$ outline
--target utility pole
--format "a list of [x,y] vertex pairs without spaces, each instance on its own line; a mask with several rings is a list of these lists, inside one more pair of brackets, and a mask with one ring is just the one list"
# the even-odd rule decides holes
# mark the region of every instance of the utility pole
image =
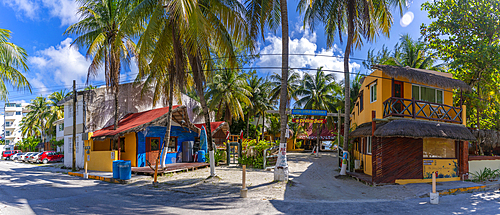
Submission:
[[76,106],[77,98],[76,86],[76,82],[77,81],[73,80],[73,123],[72,144],[73,148],[72,153],[72,171],[76,171],[76,130],[76,112],[77,104]]

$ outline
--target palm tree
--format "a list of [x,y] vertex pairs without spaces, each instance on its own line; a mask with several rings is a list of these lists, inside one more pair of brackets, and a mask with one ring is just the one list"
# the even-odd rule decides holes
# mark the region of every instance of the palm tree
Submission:
[[[300,79],[300,75],[296,72],[292,70],[291,71],[291,72],[286,82],[287,82],[286,87],[287,94],[286,101],[286,105],[287,109],[290,105],[290,104],[292,97],[296,102],[297,98],[294,92],[299,86]],[[281,83],[282,77],[279,73],[275,73],[269,77],[272,88],[270,92],[270,96],[271,100],[279,100],[281,96],[281,91],[282,85]]]
[[[256,114],[264,112],[267,110],[272,109],[272,105],[273,103],[268,94],[270,87],[270,82],[266,79],[256,76],[254,73],[247,81],[249,88],[250,86],[252,97],[251,95],[250,99],[252,106],[248,106],[247,111],[247,139],[249,136],[249,129],[250,119],[256,116]],[[258,126],[260,120],[260,116],[257,123]],[[256,134],[253,136],[257,136]]]
[[[300,98],[300,99],[296,101],[295,106],[305,109],[326,110],[329,112],[337,112],[338,97],[336,95],[341,94],[341,88],[335,81],[334,74],[325,74],[322,70],[322,68],[318,68],[315,75],[305,74],[301,85],[299,89],[295,91],[296,96]],[[323,126],[316,125],[317,135],[317,145],[316,156],[318,156],[319,147],[320,147],[319,141],[320,133],[323,127]]]
[[[47,135],[47,131],[50,126],[49,124],[49,120],[52,114],[49,106],[50,104],[44,96],[39,96],[34,99],[32,99],[30,104],[26,107],[29,111],[26,116],[26,120],[22,124],[23,129],[21,130],[24,132],[23,135],[28,134],[26,135],[36,136],[40,135],[43,143],[45,142],[45,135]],[[39,131],[34,131],[33,128],[26,128],[27,126],[31,127],[32,126],[39,129]]]
[[230,123],[234,120],[237,120],[244,117],[243,107],[247,106],[252,107],[252,103],[250,99],[252,96],[251,89],[243,77],[234,70],[228,69],[224,69],[216,73],[211,83],[208,83],[208,91],[205,96],[208,98],[209,109],[217,111],[216,119],[220,119],[224,113],[224,120]]
[[392,56],[385,46],[376,54],[373,53],[373,49],[368,51],[368,61],[363,62],[366,68],[371,69],[371,65],[376,64],[389,65],[403,67],[441,71],[445,71],[445,64],[439,64],[435,65],[436,59],[435,54],[431,53],[423,42],[419,40],[414,40],[407,34],[401,36],[400,41],[397,45],[396,43]]
[[0,100],[7,100],[8,93],[6,83],[11,84],[14,88],[23,89],[27,89],[31,94],[31,86],[28,81],[24,76],[19,70],[19,68],[27,72],[29,69],[26,63],[27,59],[27,55],[26,51],[22,48],[10,42],[9,43],[10,35],[10,31],[6,29],[0,29]]
[[[359,0],[300,0],[298,10],[305,13],[304,22],[308,24],[313,30],[316,23],[321,23],[325,25],[325,32],[327,35],[327,46],[332,47],[335,36],[339,36],[340,41],[342,42],[342,35],[347,29],[347,40],[344,55],[344,66],[345,98],[350,98],[350,81],[349,58],[354,45],[355,48],[360,48],[363,44],[363,39],[372,42],[381,33],[385,36],[389,36],[389,31],[392,24],[392,18],[391,9],[398,7],[401,15],[408,2],[405,0],[377,0],[373,1]],[[344,120],[344,149],[347,148],[349,133],[349,120]],[[345,119],[349,119],[350,115],[350,102],[345,102]],[[341,175],[346,175],[345,171],[346,165],[342,165]],[[343,163],[347,163],[344,159]]]
[[90,76],[96,76],[100,68],[104,67],[106,82],[106,86],[113,91],[115,108],[114,113],[114,129],[118,129],[118,99],[120,75],[123,65],[128,66],[136,54],[136,46],[131,37],[140,33],[142,29],[139,24],[132,28],[128,28],[124,27],[123,22],[134,5],[128,1],[112,0],[78,0],[82,6],[77,10],[80,17],[80,21],[68,27],[64,33],[66,35],[73,34],[78,36],[72,44],[80,48],[87,48],[86,55],[86,59],[92,59],[88,72],[87,81]]
[[[183,58],[187,56],[196,90],[201,104],[208,134],[211,134],[209,110],[204,95],[206,77],[212,77],[211,72],[213,68],[211,58],[213,53],[226,57],[231,66],[236,65],[237,61],[233,51],[236,40],[253,48],[253,40],[249,39],[245,20],[243,16],[244,8],[237,0],[204,0],[198,1],[192,0],[182,1],[176,0],[167,2],[152,0],[135,0],[136,6],[130,14],[126,26],[133,28],[137,25],[141,26],[145,20],[149,21],[145,30],[138,42],[140,53],[138,61],[140,70],[147,70],[149,62],[156,58],[165,58],[169,55],[173,55],[175,59],[175,65],[179,68],[178,63],[181,63]],[[213,156],[212,137],[208,135],[208,148]],[[211,177],[215,175],[213,162],[211,162]],[[168,48],[172,43],[178,47],[173,49]],[[165,54],[164,50],[173,50]]]
[[61,91],[54,92],[48,96],[49,101],[48,102],[50,109],[51,115],[49,116],[48,123],[51,128],[52,128],[53,122],[54,122],[60,119],[64,118],[64,106],[58,106],[57,103],[64,99],[66,97],[70,95],[70,93],[65,90],[61,90]]

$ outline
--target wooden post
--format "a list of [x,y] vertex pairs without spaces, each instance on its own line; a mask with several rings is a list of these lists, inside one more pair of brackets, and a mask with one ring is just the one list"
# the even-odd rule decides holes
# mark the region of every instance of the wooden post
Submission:
[[432,193],[436,193],[436,176],[437,172],[433,172],[432,175]]
[[374,133],[376,129],[376,122],[374,120],[376,117],[376,111],[373,110],[372,113],[372,132],[371,136],[374,136]]
[[157,179],[158,167],[159,159],[157,158],[156,160],[155,167],[154,180],[153,185],[157,185],[158,184]]
[[245,198],[247,197],[248,189],[246,187],[246,165],[243,165],[242,168],[242,189],[240,191],[240,197]]
[[412,116],[414,120],[416,118],[415,109],[415,100],[412,96]]
[[396,96],[394,94],[394,78],[392,78],[391,81],[391,97],[392,97]]
[[119,136],[117,140],[118,144],[118,160],[121,160],[121,145],[120,138]]

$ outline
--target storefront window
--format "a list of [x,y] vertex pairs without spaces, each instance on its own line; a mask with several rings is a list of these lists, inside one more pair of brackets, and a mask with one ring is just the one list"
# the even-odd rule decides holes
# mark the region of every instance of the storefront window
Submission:
[[423,143],[423,157],[426,158],[456,158],[455,145],[455,140],[446,139],[440,138],[424,138]]

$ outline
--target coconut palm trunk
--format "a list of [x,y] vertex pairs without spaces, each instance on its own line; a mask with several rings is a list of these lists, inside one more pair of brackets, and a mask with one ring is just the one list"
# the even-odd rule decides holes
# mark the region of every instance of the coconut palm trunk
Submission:
[[287,117],[286,113],[287,99],[288,98],[287,93],[288,67],[289,42],[288,35],[288,21],[287,4],[287,0],[280,0],[281,17],[282,31],[282,70],[280,100],[279,110],[280,116],[280,141],[278,158],[276,166],[274,172],[274,180],[283,181],[288,181],[288,167],[286,157],[286,145],[287,141],[286,137],[287,127]]
[[247,139],[249,139],[249,131],[250,117],[251,114],[248,114],[247,118],[247,122],[246,135]]
[[264,134],[265,120],[265,112],[263,112],[262,115],[262,120],[263,118],[262,124],[262,128],[261,129],[262,133],[261,134],[262,138],[260,139],[264,140]]
[[165,133],[163,146],[161,155],[160,164],[161,169],[164,169],[167,152],[166,150],[168,147],[170,141],[171,125],[172,111],[173,95],[173,91],[174,85],[170,78],[169,83],[168,104],[169,110],[166,122],[166,131]]
[[320,144],[320,136],[323,126],[318,124],[317,125],[317,135],[316,148],[315,157],[318,157],[319,156]]
[[210,124],[210,118],[209,111],[206,100],[204,94],[204,89],[205,77],[204,72],[202,68],[201,61],[199,57],[192,54],[192,53],[188,52],[187,54],[189,59],[189,62],[191,66],[193,74],[193,78],[195,83],[196,89],[197,94],[200,99],[200,102],[205,121],[205,126],[207,134],[207,139],[208,145],[207,143],[209,153],[210,163],[210,176],[212,177],[216,176],[215,169],[214,149],[213,146],[211,129]]
[[350,84],[349,61],[349,57],[351,52],[354,35],[353,36],[354,30],[354,3],[349,1],[348,6],[348,37],[344,57],[344,76],[345,82],[344,80],[345,90],[345,110],[344,131],[343,154],[342,166],[341,170],[340,175],[346,175],[346,173],[348,162],[348,145],[350,122]]

